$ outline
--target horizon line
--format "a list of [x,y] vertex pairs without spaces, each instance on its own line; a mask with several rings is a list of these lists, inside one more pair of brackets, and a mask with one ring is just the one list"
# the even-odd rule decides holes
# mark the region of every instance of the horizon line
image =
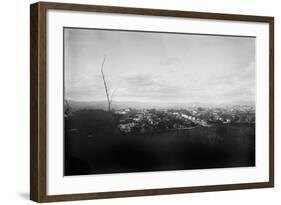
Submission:
[[[114,102],[120,103],[124,102],[129,103],[153,103],[170,104],[203,104],[214,105],[218,105],[225,104],[223,105],[230,104],[237,104],[240,102],[236,102],[218,103],[212,103],[196,102],[197,101],[191,102],[165,102],[147,101],[135,101],[125,100],[123,101],[115,101],[111,102],[114,104]],[[65,99],[63,100],[78,102],[88,103],[97,102],[108,102],[105,100],[77,100],[69,99]],[[251,104],[255,105],[257,103],[254,101],[244,101],[247,103],[239,103],[242,104]]]

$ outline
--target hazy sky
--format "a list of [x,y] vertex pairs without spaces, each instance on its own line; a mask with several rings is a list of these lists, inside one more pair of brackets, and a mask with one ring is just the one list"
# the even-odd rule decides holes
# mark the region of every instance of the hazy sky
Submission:
[[255,98],[255,38],[245,37],[215,36],[183,34],[175,34],[144,32],[96,30],[92,29],[75,29],[65,28],[64,32],[65,50],[65,98],[80,101],[95,101],[106,100],[105,92],[100,69],[105,54],[106,58],[104,66],[105,77],[111,92],[116,88],[113,101],[165,102],[186,103],[211,103],[254,102]]

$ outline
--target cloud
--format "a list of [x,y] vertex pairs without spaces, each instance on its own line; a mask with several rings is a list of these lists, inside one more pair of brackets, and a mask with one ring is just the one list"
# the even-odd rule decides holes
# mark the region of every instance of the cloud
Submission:
[[144,99],[157,100],[166,100],[169,98],[175,98],[181,95],[180,92],[184,91],[175,84],[172,84],[164,79],[158,76],[153,75],[155,74],[141,73],[143,74],[135,74],[126,76],[123,80],[120,86],[118,87],[116,96],[120,98],[138,98],[144,100]]
[[162,59],[159,64],[161,65],[159,66],[169,66],[173,65],[178,64],[182,61],[179,57],[175,56],[171,57],[166,58],[168,59]]
[[100,71],[103,57],[106,53],[105,73],[107,82],[111,92],[116,88],[115,100],[131,101],[136,100],[148,102],[152,101],[179,102],[213,102],[217,103],[245,99],[252,99],[255,95],[255,40],[251,38],[177,34],[164,34],[145,32],[111,31],[90,29],[86,30],[70,29],[67,33],[65,40],[65,79],[67,96],[76,100],[105,100],[105,95],[103,82]]

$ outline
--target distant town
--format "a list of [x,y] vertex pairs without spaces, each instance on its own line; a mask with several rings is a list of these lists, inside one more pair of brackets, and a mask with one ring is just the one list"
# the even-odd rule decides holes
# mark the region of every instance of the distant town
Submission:
[[114,110],[115,114],[119,116],[119,123],[118,128],[121,133],[142,133],[162,131],[173,130],[177,130],[192,129],[196,127],[210,127],[217,124],[244,123],[255,124],[255,110],[254,106],[245,105],[241,106],[220,107],[216,108],[212,107],[191,107],[187,109],[133,109],[129,108]]

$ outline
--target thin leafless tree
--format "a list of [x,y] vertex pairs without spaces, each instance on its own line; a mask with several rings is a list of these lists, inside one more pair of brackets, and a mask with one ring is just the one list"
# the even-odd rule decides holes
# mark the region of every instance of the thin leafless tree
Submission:
[[[72,108],[70,104],[70,100],[69,100],[64,97],[64,117],[68,117],[72,115]],[[63,92],[66,93],[65,84],[64,82],[63,87]]]
[[72,108],[69,101],[66,99],[64,101],[64,117],[70,117],[72,114]]
[[110,90],[106,81],[106,79],[104,73],[104,66],[106,59],[106,54],[103,59],[102,65],[101,68],[101,72],[104,84],[105,91],[108,104],[108,111],[112,110],[111,109],[111,106],[112,100],[116,90],[116,87],[112,92],[111,94],[110,91]]

